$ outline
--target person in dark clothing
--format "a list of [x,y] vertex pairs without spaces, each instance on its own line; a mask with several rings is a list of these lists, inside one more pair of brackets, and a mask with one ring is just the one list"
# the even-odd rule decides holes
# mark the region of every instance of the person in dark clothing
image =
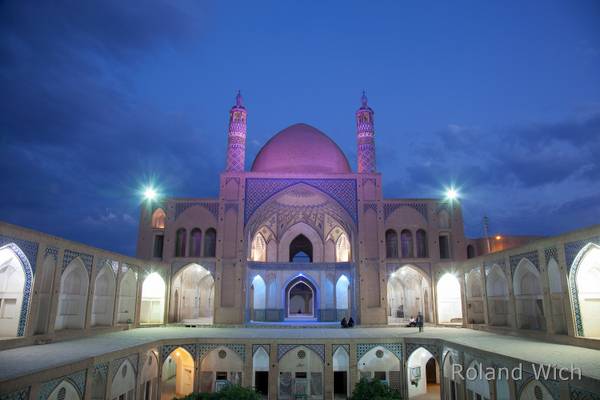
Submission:
[[348,327],[351,328],[354,326],[354,321],[352,317],[350,317],[348,321]]
[[416,323],[417,327],[419,328],[419,332],[422,332],[423,330],[423,316],[420,311],[417,316]]
[[348,326],[348,324],[346,318],[344,317],[341,321],[341,327],[343,328],[347,328]]

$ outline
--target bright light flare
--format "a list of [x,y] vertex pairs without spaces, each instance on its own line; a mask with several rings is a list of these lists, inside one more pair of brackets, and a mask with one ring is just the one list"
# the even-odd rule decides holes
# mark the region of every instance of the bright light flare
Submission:
[[143,194],[145,199],[151,201],[155,200],[156,199],[158,195],[157,190],[150,186],[145,188]]
[[446,190],[446,198],[450,200],[454,200],[458,199],[459,195],[459,194],[458,190],[452,187],[451,187]]

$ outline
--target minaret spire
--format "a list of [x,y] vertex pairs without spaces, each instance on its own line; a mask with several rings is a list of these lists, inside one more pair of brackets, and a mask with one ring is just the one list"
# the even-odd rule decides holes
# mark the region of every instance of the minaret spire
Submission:
[[356,113],[357,135],[358,149],[357,153],[358,157],[358,173],[372,173],[376,171],[375,141],[374,122],[374,112],[368,105],[368,99],[364,90],[361,97],[361,106]]
[[230,113],[228,135],[227,162],[226,171],[231,172],[243,172],[245,163],[245,144],[246,140],[247,124],[246,120],[247,116],[247,112],[243,104],[242,93],[238,90],[235,101],[235,105],[231,108]]

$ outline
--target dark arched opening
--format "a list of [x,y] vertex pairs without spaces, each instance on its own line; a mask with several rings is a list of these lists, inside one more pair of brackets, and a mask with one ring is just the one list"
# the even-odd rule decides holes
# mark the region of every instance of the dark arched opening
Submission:
[[476,256],[475,251],[475,249],[473,245],[468,245],[467,248],[467,257],[468,259],[473,258]]
[[312,244],[308,238],[301,234],[290,242],[290,262],[313,262],[313,248]]

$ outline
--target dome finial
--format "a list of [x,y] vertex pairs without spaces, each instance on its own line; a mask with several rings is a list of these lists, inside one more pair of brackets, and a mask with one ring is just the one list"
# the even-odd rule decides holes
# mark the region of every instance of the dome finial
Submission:
[[237,107],[241,107],[243,106],[242,101],[241,91],[238,89],[236,97],[236,105]]
[[363,107],[367,107],[368,100],[366,95],[366,91],[364,90],[363,89],[361,99],[361,103]]

